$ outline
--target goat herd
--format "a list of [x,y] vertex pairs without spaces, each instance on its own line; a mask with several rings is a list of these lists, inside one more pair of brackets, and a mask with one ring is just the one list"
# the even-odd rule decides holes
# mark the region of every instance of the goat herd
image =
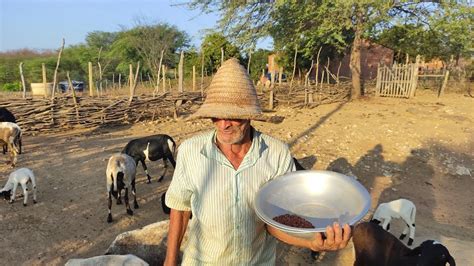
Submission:
[[[370,222],[363,222],[353,227],[353,240],[356,260],[353,265],[444,265],[448,263],[452,266],[456,263],[446,247],[434,240],[428,240],[412,250],[399,241],[404,239],[409,231],[408,246],[411,246],[414,240],[416,207],[411,201],[404,199],[399,199],[391,202],[380,204],[376,209]],[[145,161],[155,161],[163,159],[164,165],[164,170],[158,181],[162,180],[167,170],[167,160],[175,167],[176,163],[174,159],[176,151],[176,143],[169,135],[160,134],[132,140],[125,146],[121,153],[113,154],[109,159],[106,170],[106,180],[108,196],[108,213],[107,222],[112,222],[111,205],[113,196],[116,200],[117,205],[122,203],[122,191],[127,214],[134,215],[129,203],[128,193],[129,187],[133,196],[134,210],[139,208],[136,198],[135,179],[137,165],[141,162],[150,184],[151,180]],[[3,154],[9,151],[11,164],[13,168],[17,161],[17,156],[22,153],[21,143],[22,133],[20,128],[16,123],[15,116],[4,107],[0,107],[0,143],[3,149]],[[33,203],[36,203],[36,181],[33,172],[27,168],[19,168],[11,173],[5,185],[0,191],[0,196],[4,196],[10,203],[14,202],[17,187],[20,183],[23,190],[24,199],[23,206],[27,205],[28,195],[27,184],[31,183],[33,194]],[[388,232],[390,228],[391,218],[401,218],[406,226],[399,240]],[[164,193],[161,198],[163,211],[169,214],[169,210],[164,203]],[[295,160],[297,170],[305,170],[302,166]]]

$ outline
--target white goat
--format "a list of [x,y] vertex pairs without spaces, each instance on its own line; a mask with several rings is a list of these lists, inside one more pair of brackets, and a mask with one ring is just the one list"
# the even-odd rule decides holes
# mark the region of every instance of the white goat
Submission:
[[139,207],[136,200],[135,177],[136,173],[136,165],[133,158],[128,155],[119,153],[111,156],[108,162],[106,173],[106,178],[108,197],[108,215],[107,222],[112,222],[111,208],[112,202],[112,196],[117,199],[117,205],[121,204],[121,191],[125,190],[124,198],[127,211],[127,214],[133,215],[133,211],[131,209],[129,205],[128,196],[128,188],[131,187],[132,193],[134,197],[134,208],[138,209]]
[[10,122],[0,122],[0,144],[6,144],[9,152],[10,152],[10,156],[12,167],[14,167],[17,161],[17,156],[20,152],[21,138],[22,133],[20,128],[17,124]]
[[36,190],[36,182],[35,177],[33,173],[30,169],[26,168],[20,168],[10,174],[7,182],[4,187],[0,191],[0,195],[4,196],[7,201],[8,199],[10,203],[14,203],[16,191],[19,183],[22,187],[24,196],[24,200],[23,205],[26,206],[28,197],[27,184],[29,182],[31,182],[33,191],[33,203],[37,203]]
[[416,208],[413,202],[406,199],[399,199],[386,203],[381,203],[377,208],[375,212],[371,221],[380,224],[383,220],[382,228],[388,231],[390,230],[390,222],[392,218],[399,218],[403,219],[406,225],[403,232],[398,239],[403,240],[406,236],[409,229],[410,231],[408,245],[411,246],[413,242],[415,234],[415,224]]

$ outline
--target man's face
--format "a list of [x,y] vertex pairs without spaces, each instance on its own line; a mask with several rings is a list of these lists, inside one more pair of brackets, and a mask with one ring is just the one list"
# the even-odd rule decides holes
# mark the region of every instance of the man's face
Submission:
[[218,141],[224,144],[237,144],[241,143],[244,138],[249,131],[250,125],[250,120],[234,119],[225,119],[213,118],[212,120],[217,130],[217,137]]

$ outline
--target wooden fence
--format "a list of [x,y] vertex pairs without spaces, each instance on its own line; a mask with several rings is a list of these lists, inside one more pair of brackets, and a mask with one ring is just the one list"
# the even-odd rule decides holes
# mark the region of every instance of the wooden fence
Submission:
[[[112,96],[91,97],[84,95],[75,99],[67,95],[57,95],[54,99],[32,97],[24,98],[12,95],[0,98],[0,107],[6,107],[15,115],[18,124],[26,135],[37,134],[41,132],[60,132],[68,129],[81,128],[92,128],[103,126],[135,123],[139,121],[149,121],[158,120],[164,117],[186,116],[194,112],[203,102],[202,92],[167,92],[159,95],[141,95],[133,97],[131,102],[126,95]],[[319,105],[344,101],[349,98],[350,90],[350,84],[324,84],[324,86],[296,86],[290,89],[287,85],[277,86],[273,89],[273,96],[271,101],[268,90],[259,87],[257,93],[262,107],[267,110],[269,106],[290,106],[296,108],[313,108]]]
[[414,96],[417,84],[418,78],[418,62],[413,63],[405,64],[394,64],[391,66],[379,65],[378,68],[376,86],[376,95],[379,96],[392,97],[409,98]]

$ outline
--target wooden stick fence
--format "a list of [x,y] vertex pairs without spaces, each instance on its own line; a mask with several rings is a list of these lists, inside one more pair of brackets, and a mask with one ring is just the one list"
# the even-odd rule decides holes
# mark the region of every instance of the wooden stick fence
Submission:
[[[190,107],[195,104],[202,105],[202,98],[199,92],[187,92],[182,94],[172,95],[168,92],[155,97],[151,96],[137,97],[130,103],[126,97],[114,98],[70,97],[72,96],[60,97],[56,97],[54,101],[42,98],[13,98],[0,100],[0,106],[8,108],[17,117],[17,122],[26,135],[41,132],[59,132],[65,129],[80,128],[91,128],[99,126],[118,124],[126,124],[140,121],[149,120],[153,117],[160,117],[173,116],[173,113],[185,114],[190,113]],[[184,102],[178,108],[176,105],[177,100]],[[54,117],[54,122],[49,118]]]

